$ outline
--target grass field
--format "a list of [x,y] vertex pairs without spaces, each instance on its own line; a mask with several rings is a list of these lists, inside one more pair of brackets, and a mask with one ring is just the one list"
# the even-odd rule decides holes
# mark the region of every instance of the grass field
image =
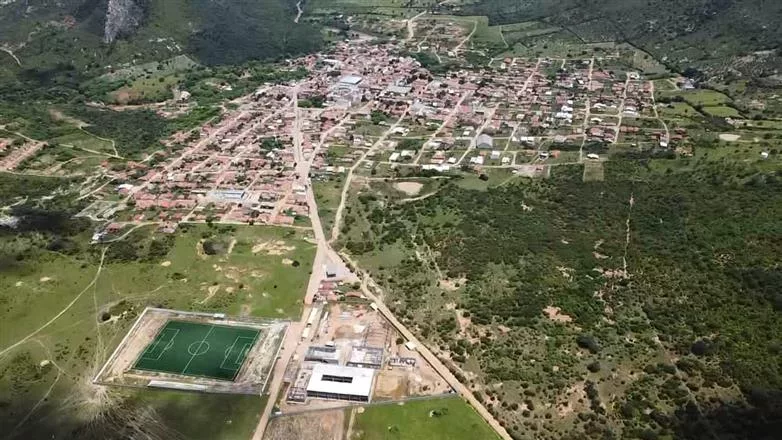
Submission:
[[336,212],[338,206],[341,198],[341,192],[344,184],[341,180],[315,181],[313,184],[313,190],[317,202],[320,219],[325,230],[330,230],[333,225]]
[[79,131],[74,133],[62,136],[52,139],[53,142],[85,151],[109,154],[115,154],[111,141],[99,138],[85,131]]
[[364,412],[356,415],[354,430],[357,435],[353,439],[362,440],[468,440],[491,440],[499,438],[474,410],[461,399],[455,397],[411,402],[400,405],[388,405],[366,408]]
[[698,90],[680,91],[661,91],[658,93],[658,97],[666,97],[671,98],[676,97],[680,97],[693,106],[715,107],[723,105],[731,101],[728,96],[715,90],[703,89],[696,89]]
[[726,106],[708,106],[703,108],[704,112],[713,116],[720,117],[725,117],[740,118],[741,114],[735,108]]
[[240,327],[222,326],[182,321],[169,321],[160,331],[155,338],[143,351],[133,367],[137,369],[227,380],[233,380],[243,365],[247,354],[252,348],[258,337],[260,330]]
[[[234,400],[196,394],[122,390],[92,386],[91,380],[131,326],[138,314],[147,306],[225,313],[230,315],[287,318],[299,316],[315,248],[308,240],[309,232],[264,226],[240,227],[189,225],[170,235],[156,232],[156,227],[142,227],[117,243],[89,246],[91,230],[73,240],[81,245],[65,253],[44,250],[25,253],[25,258],[6,265],[0,281],[0,297],[5,325],[0,333],[0,387],[0,402],[14,402],[13,407],[0,408],[0,432],[14,432],[11,438],[51,438],[51,432],[69,432],[82,426],[86,412],[113,423],[91,423],[90,431],[106,435],[93,438],[162,438],[221,439],[248,438],[256,422],[263,400],[253,396],[234,396]],[[25,237],[5,239],[6,250],[25,249]],[[118,428],[140,425],[143,419],[143,433],[117,433]],[[218,251],[211,255],[203,252],[203,242],[211,240]],[[15,428],[33,408],[35,417]],[[31,420],[58,420],[55,427]],[[101,266],[101,253],[108,247]],[[182,434],[171,435],[168,427]],[[53,362],[41,367],[43,361]]]

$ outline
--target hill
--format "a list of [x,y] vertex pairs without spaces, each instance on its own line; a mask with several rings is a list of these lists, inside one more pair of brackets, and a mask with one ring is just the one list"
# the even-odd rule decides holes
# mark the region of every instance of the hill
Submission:
[[459,14],[488,16],[492,25],[502,25],[535,21],[542,21],[554,26],[560,26],[570,35],[585,43],[594,43],[610,41],[626,41],[644,50],[680,72],[691,66],[717,76],[745,76],[760,77],[773,74],[782,62],[777,49],[782,41],[782,29],[776,24],[782,16],[782,3],[759,0],[685,0],[674,2],[662,0],[532,0],[521,2],[513,0],[482,0],[473,3],[459,6],[451,5]]
[[291,25],[296,14],[295,4],[287,0],[236,1],[208,0],[80,0],[44,1],[35,6],[19,0],[11,0],[0,4],[0,45],[14,53],[23,66],[35,66],[69,62],[78,67],[165,59],[178,54],[188,54],[207,64],[231,64],[253,59],[271,59],[296,55],[318,49],[321,43],[320,34],[311,24]]

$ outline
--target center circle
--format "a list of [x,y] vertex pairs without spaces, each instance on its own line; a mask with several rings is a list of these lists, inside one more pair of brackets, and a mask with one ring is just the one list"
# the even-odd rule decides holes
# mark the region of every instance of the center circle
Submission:
[[209,346],[208,342],[203,341],[199,341],[191,344],[188,348],[188,353],[193,356],[201,355],[205,353],[209,350],[210,346]]

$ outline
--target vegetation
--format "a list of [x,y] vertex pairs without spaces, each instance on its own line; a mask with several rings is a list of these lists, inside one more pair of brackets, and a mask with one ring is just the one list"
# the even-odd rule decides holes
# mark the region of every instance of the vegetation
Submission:
[[[516,27],[520,32],[525,32],[525,46],[535,45],[535,40],[545,40],[549,33],[559,33],[557,27],[566,28],[567,32],[556,34],[559,41],[570,39],[572,43],[629,42],[681,72],[690,68],[719,75],[732,76],[731,69],[736,69],[749,76],[760,77],[771,75],[782,61],[778,52],[773,51],[780,38],[780,31],[772,28],[772,23],[779,18],[780,8],[767,2],[756,0],[737,2],[711,2],[705,8],[698,0],[687,0],[673,4],[664,0],[640,1],[601,0],[586,2],[575,0],[550,1],[546,0],[533,0],[521,4],[513,0],[485,0],[452,7],[459,14],[488,16],[491,24],[515,25],[535,20],[543,24],[527,29]],[[739,62],[738,58],[751,53],[770,49],[770,52],[752,59],[745,58]]]
[[[412,203],[390,203],[384,193],[358,193],[345,218],[346,248],[359,256],[394,299],[394,311],[452,360],[456,373],[473,372],[486,389],[484,397],[512,434],[524,439],[522,432],[540,425],[540,438],[602,438],[607,435],[625,438],[711,438],[707,431],[691,429],[692,424],[712,423],[716,432],[740,433],[747,413],[755,419],[780,417],[772,397],[782,389],[775,353],[782,324],[779,313],[781,300],[771,286],[776,285],[780,205],[778,171],[766,171],[757,160],[740,163],[723,159],[664,159],[606,162],[603,181],[582,182],[582,166],[558,166],[548,181],[514,181],[476,191],[451,182],[431,197]],[[456,290],[439,287],[442,280],[467,280]],[[469,327],[459,324],[447,304],[469,319]],[[575,391],[585,392],[585,399],[562,406]],[[763,423],[752,428],[759,437],[771,434]],[[530,408],[521,414],[508,408],[522,402]],[[559,402],[554,409],[542,406],[548,402]],[[556,411],[573,414],[563,420]]]
[[355,429],[358,440],[374,440],[389,439],[412,440],[420,439],[443,440],[477,439],[488,440],[498,438],[492,430],[469,405],[462,400],[454,397],[419,401],[412,401],[399,405],[385,405],[366,408],[363,412],[355,415]]
[[[305,289],[315,250],[300,232],[277,228],[182,226],[173,234],[158,233],[153,226],[136,229],[126,239],[112,243],[90,245],[93,223],[72,216],[85,206],[74,198],[73,180],[0,174],[0,192],[3,204],[18,203],[4,213],[17,219],[16,225],[0,227],[0,308],[7,325],[0,336],[0,346],[4,350],[37,330],[34,339],[0,355],[0,428],[13,438],[48,438],[55,434],[69,439],[134,437],[224,439],[246,437],[255,426],[264,400],[250,396],[207,396],[189,393],[134,391],[97,387],[90,384],[93,376],[145,306],[206,310],[275,318],[297,316],[301,313],[300,292]],[[299,264],[284,265],[278,251]],[[267,246],[285,246],[271,253]],[[36,415],[22,423],[28,413]],[[62,317],[45,324],[62,312]]]

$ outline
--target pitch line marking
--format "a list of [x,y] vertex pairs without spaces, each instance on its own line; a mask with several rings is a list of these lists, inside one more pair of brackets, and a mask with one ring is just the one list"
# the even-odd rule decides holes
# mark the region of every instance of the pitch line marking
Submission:
[[[203,338],[202,337],[201,343],[205,343],[207,339],[214,329],[215,328],[214,326],[210,326],[209,330]],[[196,356],[197,355],[191,355],[190,359],[185,366],[182,371],[181,374],[186,374],[187,369],[192,361]]]

